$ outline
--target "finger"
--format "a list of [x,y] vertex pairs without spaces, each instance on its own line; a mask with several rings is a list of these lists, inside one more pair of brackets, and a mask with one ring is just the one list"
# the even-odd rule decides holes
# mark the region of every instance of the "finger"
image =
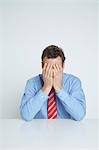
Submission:
[[51,77],[52,77],[52,65],[50,65],[48,72],[48,76]]
[[57,71],[60,71],[59,65],[57,64],[55,64]]
[[51,66],[50,74],[50,78],[54,77],[53,76],[53,73],[52,68]]
[[47,64],[48,63],[45,63],[43,68],[43,72],[45,75]]
[[62,65],[59,65],[59,70],[61,71],[59,71],[62,76],[63,76],[63,69]]
[[56,73],[55,69],[53,69],[53,78],[55,79],[57,75],[57,71]]
[[53,71],[53,76],[55,79],[56,73],[55,67],[54,66]]
[[46,74],[48,77],[50,66],[52,65],[48,64],[46,68]]
[[45,62],[43,70],[45,70],[47,66],[47,62],[46,64]]
[[54,65],[54,74],[57,74],[58,71],[57,70],[56,65]]
[[55,74],[55,69],[53,69],[53,74],[55,77],[56,72]]
[[63,69],[62,65],[59,65],[59,66],[60,71],[64,70]]
[[62,73],[63,69],[61,65],[60,65],[58,65],[60,73],[61,71]]

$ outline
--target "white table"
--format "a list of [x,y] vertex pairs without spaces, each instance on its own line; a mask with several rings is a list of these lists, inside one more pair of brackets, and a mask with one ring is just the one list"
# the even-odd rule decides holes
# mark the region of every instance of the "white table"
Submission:
[[58,150],[68,150],[72,149],[72,150],[76,149],[92,150],[97,150],[98,148],[98,136],[97,138],[98,132],[98,121],[96,120],[85,120],[78,122],[79,121],[65,120],[38,120],[36,119],[30,122],[26,122],[22,120],[18,119],[1,119],[0,122],[0,150],[12,150],[16,149],[21,150],[26,149],[39,150],[51,150],[49,149]]

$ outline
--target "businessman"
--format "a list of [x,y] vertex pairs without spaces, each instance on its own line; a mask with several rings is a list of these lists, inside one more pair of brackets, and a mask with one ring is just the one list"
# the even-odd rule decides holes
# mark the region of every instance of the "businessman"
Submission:
[[59,47],[54,45],[50,45],[44,49],[41,57],[42,61],[42,74],[40,74],[32,78],[27,81],[24,93],[22,99],[20,109],[20,113],[22,118],[27,121],[31,121],[33,119],[70,119],[78,121],[83,119],[86,113],[86,105],[85,96],[82,87],[81,82],[79,78],[73,75],[69,74],[63,72],[64,69],[65,57],[63,50]]

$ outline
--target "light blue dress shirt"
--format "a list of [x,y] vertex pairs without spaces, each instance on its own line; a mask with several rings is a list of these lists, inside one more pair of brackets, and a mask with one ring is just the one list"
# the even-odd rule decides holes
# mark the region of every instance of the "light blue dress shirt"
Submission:
[[[81,82],[79,78],[74,76],[74,75],[69,74],[65,73],[63,75],[63,79],[62,84],[63,88],[61,89],[59,93],[55,93],[56,98],[57,110],[57,119],[65,119],[82,120],[86,113],[86,105],[85,96],[82,87]],[[27,121],[31,121],[33,119],[46,119],[48,118],[47,111],[47,104],[49,96],[42,91],[43,84],[44,84],[42,76],[42,74],[39,74],[39,75],[32,78],[27,81],[24,93],[22,99],[20,109],[20,113],[22,118]]]

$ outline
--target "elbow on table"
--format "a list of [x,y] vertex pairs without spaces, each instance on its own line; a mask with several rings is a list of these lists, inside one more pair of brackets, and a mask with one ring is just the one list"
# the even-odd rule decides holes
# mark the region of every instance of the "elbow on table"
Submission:
[[30,115],[29,114],[29,113],[23,111],[25,110],[21,110],[20,113],[22,119],[26,121],[32,121],[33,119],[34,118]]
[[86,112],[82,112],[82,113],[77,115],[74,120],[76,121],[80,121],[83,120],[86,114]]

